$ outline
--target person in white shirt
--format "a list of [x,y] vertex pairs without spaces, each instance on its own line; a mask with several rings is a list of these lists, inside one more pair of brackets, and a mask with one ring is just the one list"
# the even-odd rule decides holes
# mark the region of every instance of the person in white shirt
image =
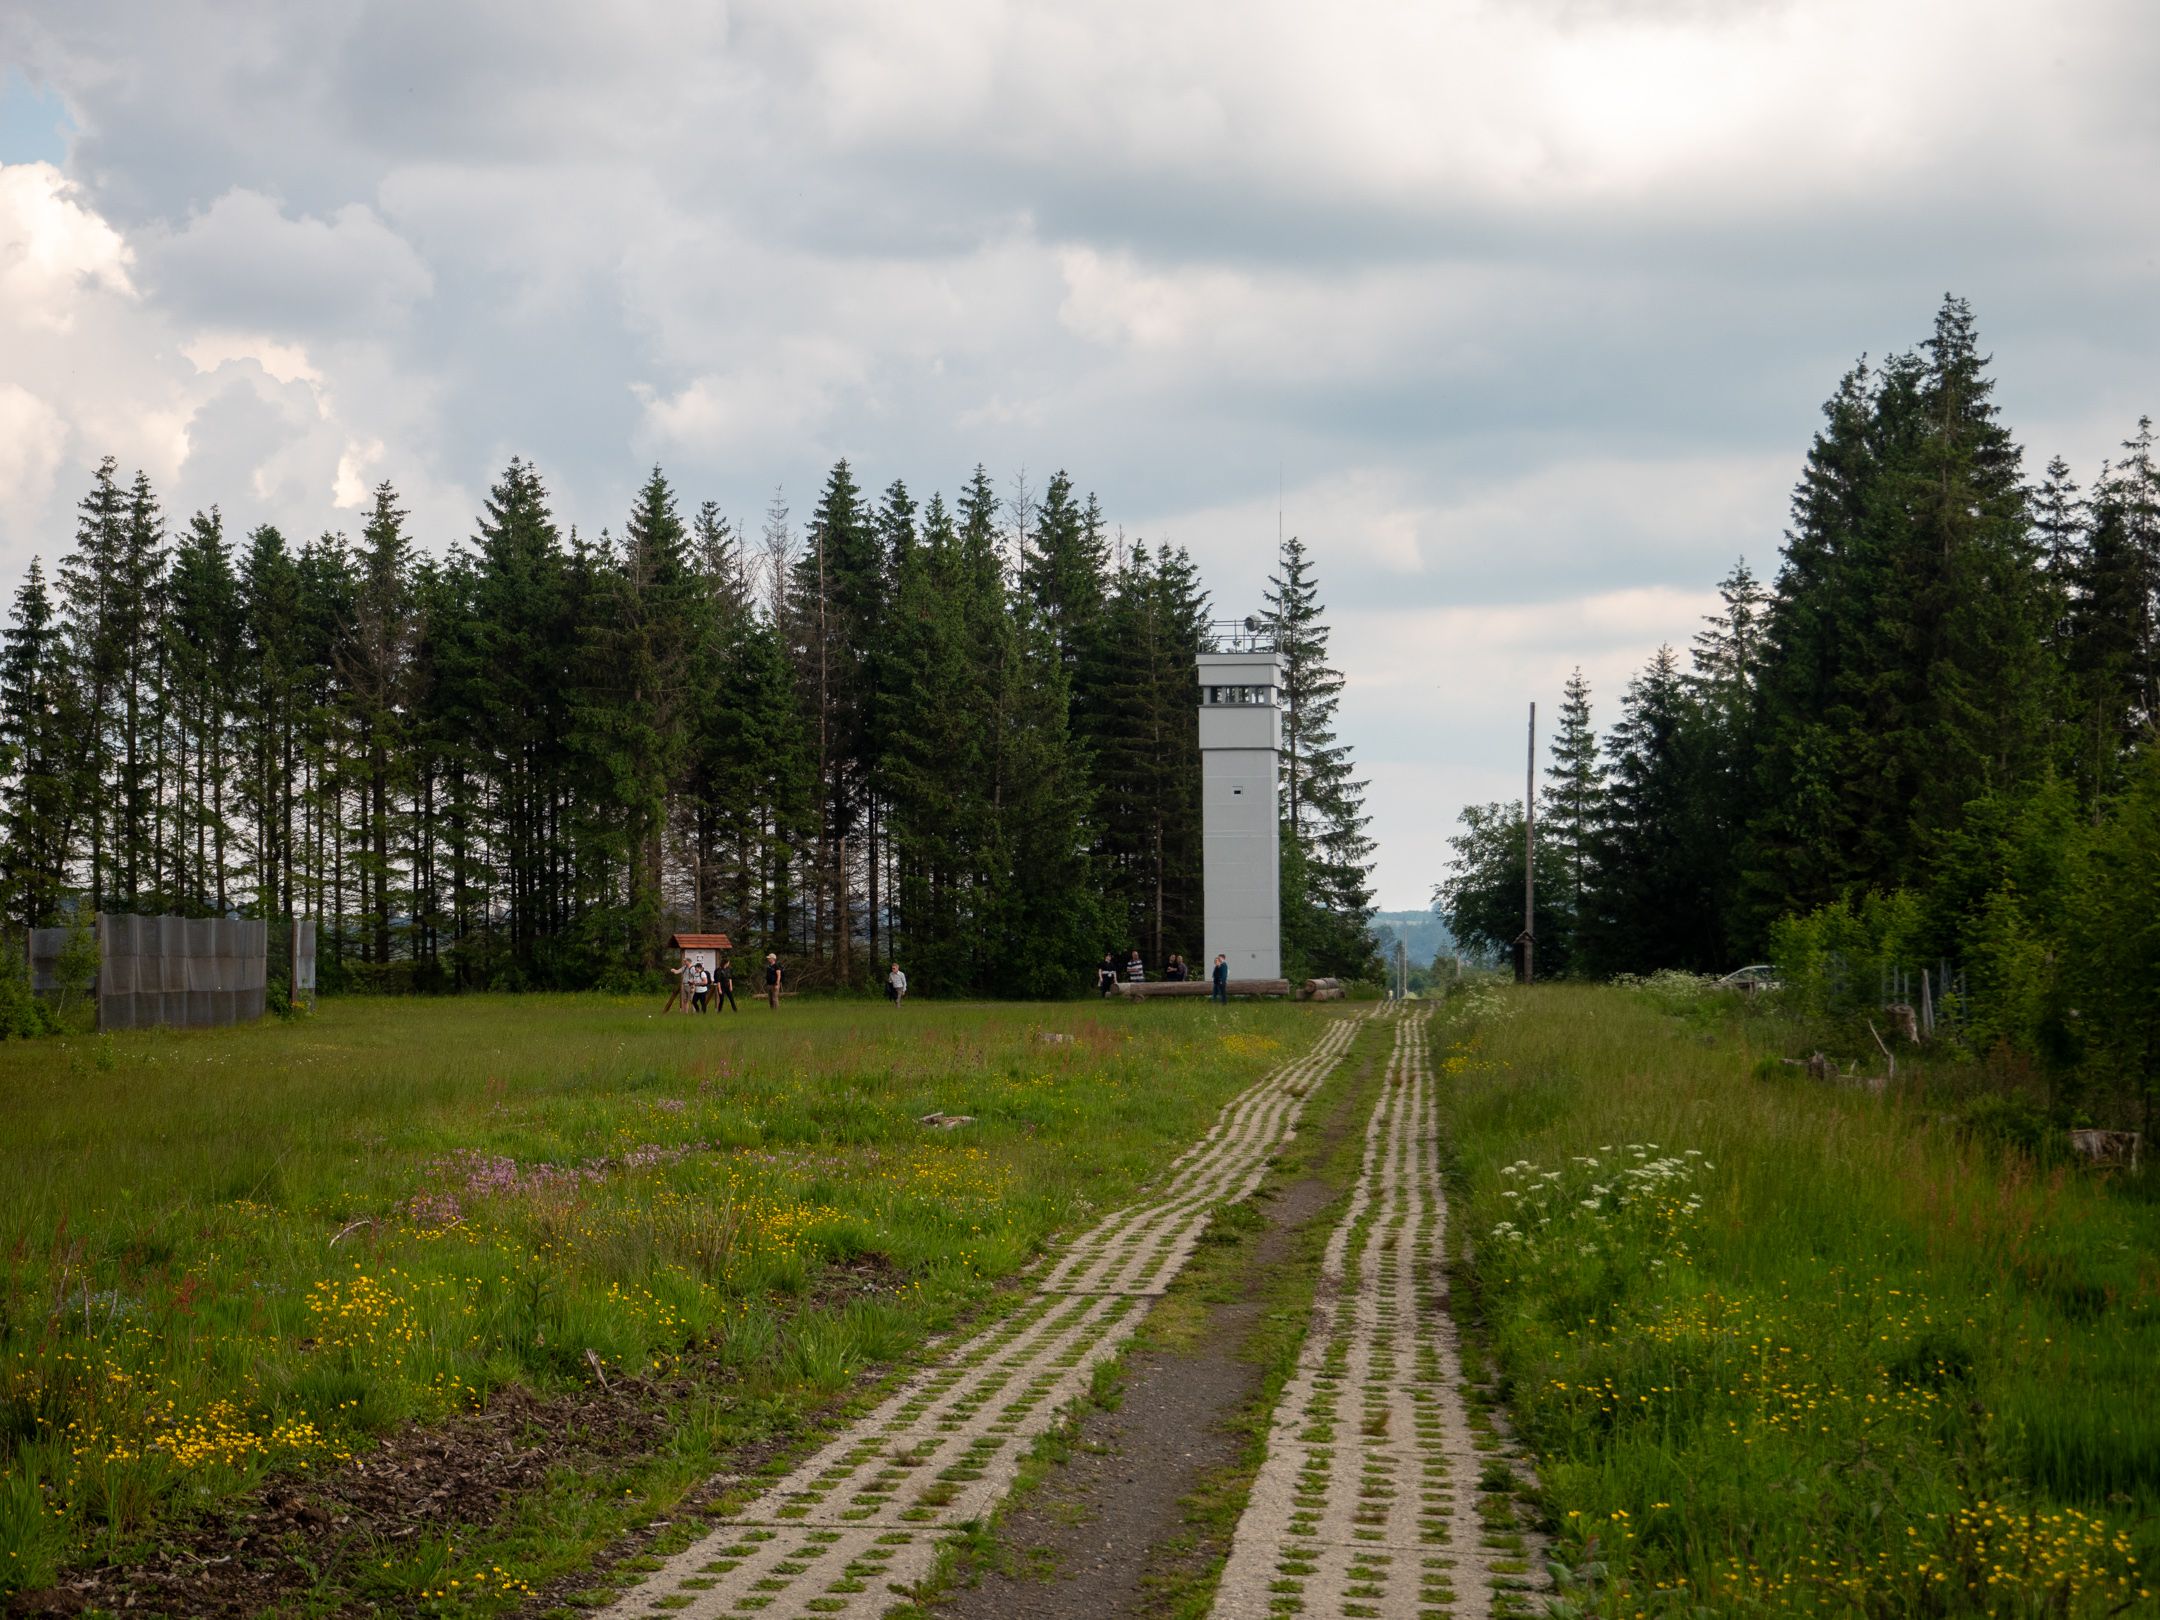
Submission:
[[907,978],[900,965],[896,961],[891,966],[887,981],[889,999],[897,1006],[903,1001],[907,991]]

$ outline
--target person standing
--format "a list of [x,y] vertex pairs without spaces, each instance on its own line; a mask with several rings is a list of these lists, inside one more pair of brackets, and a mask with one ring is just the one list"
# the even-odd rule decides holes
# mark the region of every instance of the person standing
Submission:
[[735,973],[730,955],[724,955],[720,958],[715,975],[715,988],[717,992],[717,1005],[732,1011],[740,1011],[734,995]]
[[1139,951],[1135,949],[1130,952],[1129,958],[1125,966],[1125,978],[1128,983],[1146,983],[1146,971]]
[[691,992],[693,1009],[697,1014],[702,1015],[708,1010],[711,982],[709,973],[701,957],[692,961],[686,978]]
[[768,1003],[772,1010],[778,1010],[783,978],[783,972],[775,953],[768,953],[765,959],[765,981]]
[[889,997],[896,1007],[904,1001],[908,986],[906,976],[900,964],[894,962],[891,966],[887,982]]
[[1214,962],[1211,972],[1211,999],[1217,1002],[1227,1004],[1227,988],[1229,973],[1226,956],[1219,953]]
[[1119,967],[1113,951],[1106,951],[1098,968],[1098,988],[1101,995],[1106,997],[1114,992],[1119,976]]

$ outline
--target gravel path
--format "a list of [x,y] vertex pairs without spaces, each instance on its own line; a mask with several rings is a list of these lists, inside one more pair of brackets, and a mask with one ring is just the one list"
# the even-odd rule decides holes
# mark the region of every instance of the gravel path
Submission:
[[1382,1094],[1368,1125],[1361,1178],[1324,1254],[1311,1327],[1297,1368],[1272,1418],[1267,1456],[1240,1521],[1212,1612],[1218,1620],[1270,1620],[1277,1616],[1373,1617],[1377,1620],[1456,1620],[1507,1612],[1527,1585],[1524,1539],[1500,1493],[1491,1525],[1479,1510],[1480,1467],[1500,1454],[1498,1436],[1479,1440],[1463,1398],[1455,1328],[1447,1309],[1444,1259],[1445,1201],[1438,1162],[1437,1099],[1426,1047],[1424,1012],[1401,1018]]
[[881,1616],[930,1572],[939,1543],[958,1526],[985,1517],[1006,1494],[1030,1445],[1089,1384],[1095,1367],[1114,1353],[1191,1256],[1214,1204],[1245,1197],[1259,1184],[1269,1158],[1292,1133],[1308,1097],[1348,1051],[1359,1021],[1333,1020],[1308,1054],[1274,1071],[1228,1105],[1208,1136],[1174,1163],[1153,1195],[1112,1215],[1082,1237],[1044,1274],[1026,1306],[970,1337],[948,1344],[923,1370],[770,1489],[648,1577],[604,1613],[614,1617],[763,1615],[769,1619]]

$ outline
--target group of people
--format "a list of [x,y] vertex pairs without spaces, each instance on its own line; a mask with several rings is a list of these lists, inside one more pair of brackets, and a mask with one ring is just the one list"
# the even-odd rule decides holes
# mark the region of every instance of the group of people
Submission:
[[[1106,997],[1113,993],[1120,982],[1135,984],[1147,982],[1147,971],[1140,952],[1134,948],[1122,963],[1114,950],[1106,951],[1097,969],[1099,994]],[[1226,955],[1217,954],[1210,975],[1212,999],[1227,1001],[1228,967]],[[1173,953],[1164,967],[1163,978],[1165,982],[1188,982],[1194,977],[1192,970],[1182,955]]]
[[[716,997],[727,1010],[740,1011],[734,995],[736,972],[730,955],[722,954],[713,967],[708,968],[702,956],[685,953],[688,958],[680,969],[684,1003],[698,1014],[705,1013]],[[764,963],[764,975],[768,1004],[777,1011],[784,974],[776,954],[767,953]]]
[[[722,954],[710,969],[701,955],[685,952],[687,958],[679,970],[682,983],[680,993],[686,1006],[700,1015],[706,1012],[716,996],[726,1009],[740,1011],[734,995],[735,970],[731,955]],[[764,979],[769,1007],[778,1011],[784,975],[776,953],[768,953],[764,960]],[[904,1000],[908,989],[907,977],[898,961],[892,963],[884,983],[887,999],[897,1006]]]

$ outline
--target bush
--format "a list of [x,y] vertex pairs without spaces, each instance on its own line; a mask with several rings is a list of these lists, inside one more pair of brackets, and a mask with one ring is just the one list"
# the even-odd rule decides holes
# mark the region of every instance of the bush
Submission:
[[2034,1098],[2019,1094],[1991,1094],[1980,1097],[1964,1110],[1961,1123],[1976,1139],[1997,1148],[2012,1148],[2036,1159],[2052,1156],[2058,1135],[2044,1108]]
[[54,1021],[49,1011],[37,999],[30,987],[27,965],[21,954],[12,949],[0,950],[0,1039],[17,1036],[26,1038],[52,1032]]

